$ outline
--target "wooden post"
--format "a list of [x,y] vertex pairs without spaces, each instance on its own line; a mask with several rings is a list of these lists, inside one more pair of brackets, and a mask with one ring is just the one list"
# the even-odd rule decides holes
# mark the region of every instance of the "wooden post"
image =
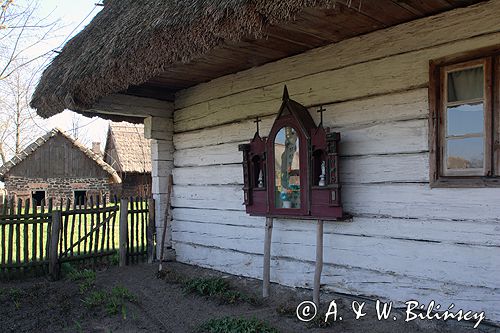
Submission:
[[50,239],[49,252],[48,254],[49,258],[49,273],[52,278],[56,280],[59,276],[58,257],[58,247],[60,231],[62,218],[62,214],[60,210],[56,210],[52,212],[52,218]]
[[124,198],[126,199],[121,199],[120,206],[119,234],[119,267],[123,267],[126,266],[127,260],[127,252],[128,230],[128,199]]
[[159,265],[159,272],[161,272],[163,268],[164,252],[165,243],[166,231],[168,227],[168,223],[170,216],[171,201],[173,186],[173,177],[171,173],[169,177],[168,188],[168,192],[166,209],[164,214],[165,218],[163,225],[160,254]]
[[320,303],[320,291],[321,277],[323,265],[323,220],[317,220],[317,229],[316,252],[316,260],[314,280],[313,301],[319,309]]
[[153,262],[155,250],[154,245],[154,241],[155,219],[155,200],[151,198],[148,200],[148,204],[149,218],[147,232],[147,260],[148,264]]
[[266,217],[265,233],[264,248],[263,271],[263,297],[265,298],[269,297],[270,291],[270,273],[271,251],[272,230],[273,226],[273,217]]

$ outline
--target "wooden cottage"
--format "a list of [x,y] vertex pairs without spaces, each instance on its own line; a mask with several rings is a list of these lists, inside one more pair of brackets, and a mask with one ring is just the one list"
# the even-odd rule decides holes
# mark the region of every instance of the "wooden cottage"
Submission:
[[258,0],[226,1],[190,0],[173,2],[109,0],[89,25],[70,41],[45,71],[31,102],[40,116],[49,117],[68,108],[84,114],[143,123],[151,144],[153,195],[158,203],[158,231],[162,231],[169,173],[174,174],[173,213],[168,245],[178,261],[292,286],[318,287],[339,292],[391,300],[400,305],[411,298],[426,304],[432,299],[444,306],[485,312],[487,318],[500,323],[500,147],[497,140],[500,136],[500,0],[480,1],[473,0],[283,1]]
[[28,199],[36,201],[38,205],[44,200],[52,199],[56,202],[68,198],[77,202],[82,202],[89,195],[109,196],[112,188],[122,181],[114,169],[103,160],[100,156],[84,146],[61,130],[56,128],[37,139],[0,168],[0,178],[4,183],[9,197],[20,199]]
[[104,160],[116,170],[122,180],[121,186],[117,186],[113,193],[120,197],[140,196],[145,197],[151,195],[151,149],[150,140],[144,137],[144,124],[133,124],[125,122],[111,122],[109,126],[104,153]]

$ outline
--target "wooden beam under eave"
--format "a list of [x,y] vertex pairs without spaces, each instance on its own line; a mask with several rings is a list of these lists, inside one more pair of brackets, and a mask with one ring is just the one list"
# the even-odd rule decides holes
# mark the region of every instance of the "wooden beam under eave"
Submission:
[[93,114],[97,115],[102,114],[105,118],[109,115],[127,118],[133,117],[142,118],[152,117],[167,118],[172,118],[174,107],[173,102],[165,101],[149,98],[139,97],[121,94],[115,94],[104,97],[90,109],[88,111]]

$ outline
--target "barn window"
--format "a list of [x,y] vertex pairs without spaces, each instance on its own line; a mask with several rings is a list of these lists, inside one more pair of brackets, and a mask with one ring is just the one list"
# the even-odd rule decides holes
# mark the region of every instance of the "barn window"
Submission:
[[46,192],[41,190],[39,191],[33,191],[32,194],[32,199],[36,206],[41,206],[42,200],[43,202],[46,198]]
[[487,57],[477,58],[465,61],[461,59],[431,62],[430,94],[431,118],[430,116],[431,186],[452,186],[457,187],[499,185],[500,166],[498,154],[499,118],[499,109],[500,87],[496,73],[500,73],[499,66],[500,58],[497,54],[491,53]]
[[75,203],[80,204],[84,204],[86,199],[87,191],[81,190],[77,190],[75,191],[74,192],[74,197]]

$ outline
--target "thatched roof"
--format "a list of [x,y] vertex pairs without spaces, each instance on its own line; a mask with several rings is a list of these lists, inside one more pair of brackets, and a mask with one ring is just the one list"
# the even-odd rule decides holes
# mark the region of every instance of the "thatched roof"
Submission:
[[[108,134],[105,151],[106,159],[117,171],[128,173],[150,173],[152,169],[151,162],[151,147],[150,140],[144,137],[144,125],[140,124],[132,124],[124,122],[118,123],[111,122],[109,126]],[[116,152],[110,152],[112,146]]]
[[125,90],[131,85],[138,85],[160,74],[172,64],[187,63],[224,44],[236,42],[249,38],[257,39],[263,37],[266,27],[290,20],[299,12],[307,7],[332,8],[336,0],[168,0],[150,0],[146,1],[128,0],[107,0],[103,9],[84,30],[66,44],[62,51],[45,71],[31,101],[31,105],[43,117],[48,117],[67,109],[82,111],[88,109],[102,97],[114,93]]
[[115,183],[121,183],[121,179],[115,170],[100,157],[100,155],[96,154],[78,141],[74,139],[59,128],[55,128],[53,129],[37,139],[31,144],[17,154],[9,161],[0,167],[0,180],[3,180],[6,174],[14,167],[23,161],[35,152],[39,148],[48,142],[52,138],[59,135],[70,141],[75,147],[81,151],[92,160],[100,167],[109,174]]

